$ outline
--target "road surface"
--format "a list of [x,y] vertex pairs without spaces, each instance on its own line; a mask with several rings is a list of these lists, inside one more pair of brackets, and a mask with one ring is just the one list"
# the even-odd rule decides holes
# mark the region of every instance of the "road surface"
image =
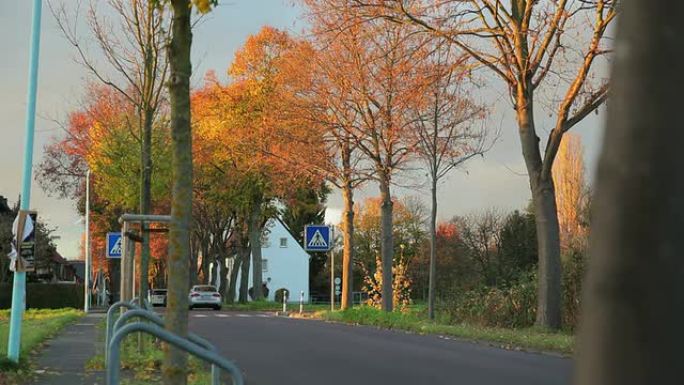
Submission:
[[425,384],[446,385],[563,385],[571,383],[572,360],[553,356],[503,350],[482,345],[434,336],[424,336],[368,327],[328,323],[320,321],[282,318],[266,313],[191,311],[190,316],[190,329],[214,343],[222,354],[238,364],[250,385],[420,385]]

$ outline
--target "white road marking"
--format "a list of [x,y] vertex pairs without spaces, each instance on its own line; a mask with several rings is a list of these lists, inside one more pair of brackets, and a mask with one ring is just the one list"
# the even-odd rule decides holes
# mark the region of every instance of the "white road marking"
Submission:
[[214,316],[221,318],[225,318],[230,317],[229,315],[225,314],[217,314]]
[[252,315],[246,314],[236,314],[237,317],[248,318],[252,317]]
[[208,316],[204,314],[195,314],[197,315],[193,315],[193,317],[198,318],[205,318]]

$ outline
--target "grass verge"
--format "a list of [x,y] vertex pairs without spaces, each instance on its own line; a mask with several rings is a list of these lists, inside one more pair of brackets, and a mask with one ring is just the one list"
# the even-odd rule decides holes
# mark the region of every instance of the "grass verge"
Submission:
[[[126,338],[123,342],[121,352],[122,385],[155,385],[162,384],[161,371],[164,353],[160,342],[156,341],[152,336],[144,335],[143,340],[144,349],[142,352],[138,351],[138,341],[137,334],[133,333]],[[210,369],[209,365],[194,357],[189,357],[187,369],[188,371],[188,385],[205,385],[211,383]],[[86,370],[104,370],[104,358],[100,353],[89,360],[86,366]]]
[[[222,309],[232,311],[282,311],[282,303],[280,303],[269,301],[255,301],[242,304],[224,304]],[[304,304],[304,311],[308,312],[317,311],[328,309],[331,305],[321,304]],[[299,303],[288,303],[287,307],[288,311],[298,311],[299,307]]]
[[82,317],[83,313],[75,309],[29,309],[23,315],[20,360],[19,365],[9,361],[6,357],[9,327],[10,310],[0,310],[0,363],[0,384],[24,383],[30,373],[30,369],[27,360],[28,355],[39,347],[46,340],[54,336],[67,325]]
[[428,320],[420,316],[420,312],[412,311],[405,313],[396,312],[388,313],[367,306],[363,306],[341,311],[320,311],[313,314],[315,318],[329,321],[374,326],[383,328],[403,330],[423,334],[431,334],[455,337],[473,341],[482,342],[495,346],[513,350],[526,350],[559,353],[563,355],[571,355],[574,349],[574,336],[563,332],[550,332],[536,328],[516,329],[493,328],[466,324],[444,324]]

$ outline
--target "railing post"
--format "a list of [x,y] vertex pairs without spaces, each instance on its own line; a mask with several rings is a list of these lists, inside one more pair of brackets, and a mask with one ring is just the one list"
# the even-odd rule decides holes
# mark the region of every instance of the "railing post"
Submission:
[[112,317],[119,308],[125,307],[129,309],[135,309],[139,308],[135,305],[127,302],[120,301],[110,306],[107,312],[106,321],[105,351],[105,364],[107,361],[107,355],[113,327]]
[[283,304],[283,310],[282,310],[284,314],[287,314],[287,291],[283,291],[283,301],[282,306]]
[[304,295],[304,291],[301,291],[300,294],[300,300],[299,313],[302,314],[303,312]]

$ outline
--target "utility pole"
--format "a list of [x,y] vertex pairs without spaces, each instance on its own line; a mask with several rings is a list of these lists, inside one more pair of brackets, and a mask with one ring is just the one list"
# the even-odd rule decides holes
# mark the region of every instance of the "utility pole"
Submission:
[[330,256],[330,293],[331,311],[335,311],[335,300],[334,279],[334,253],[332,247],[329,252]]
[[[26,133],[24,155],[22,186],[22,192],[20,206],[20,210],[29,210],[32,175],[33,149],[35,125],[35,116],[37,89],[38,68],[40,45],[40,37],[42,5],[42,0],[33,0],[32,25],[29,68],[29,75],[26,122]],[[15,271],[13,281],[12,302],[8,343],[8,359],[15,363],[19,361],[22,319],[25,306],[26,272]]]
[[85,256],[84,291],[84,312],[88,313],[90,309],[90,279],[91,261],[90,238],[90,224],[89,220],[90,208],[90,170],[86,170],[86,194],[85,217]]

